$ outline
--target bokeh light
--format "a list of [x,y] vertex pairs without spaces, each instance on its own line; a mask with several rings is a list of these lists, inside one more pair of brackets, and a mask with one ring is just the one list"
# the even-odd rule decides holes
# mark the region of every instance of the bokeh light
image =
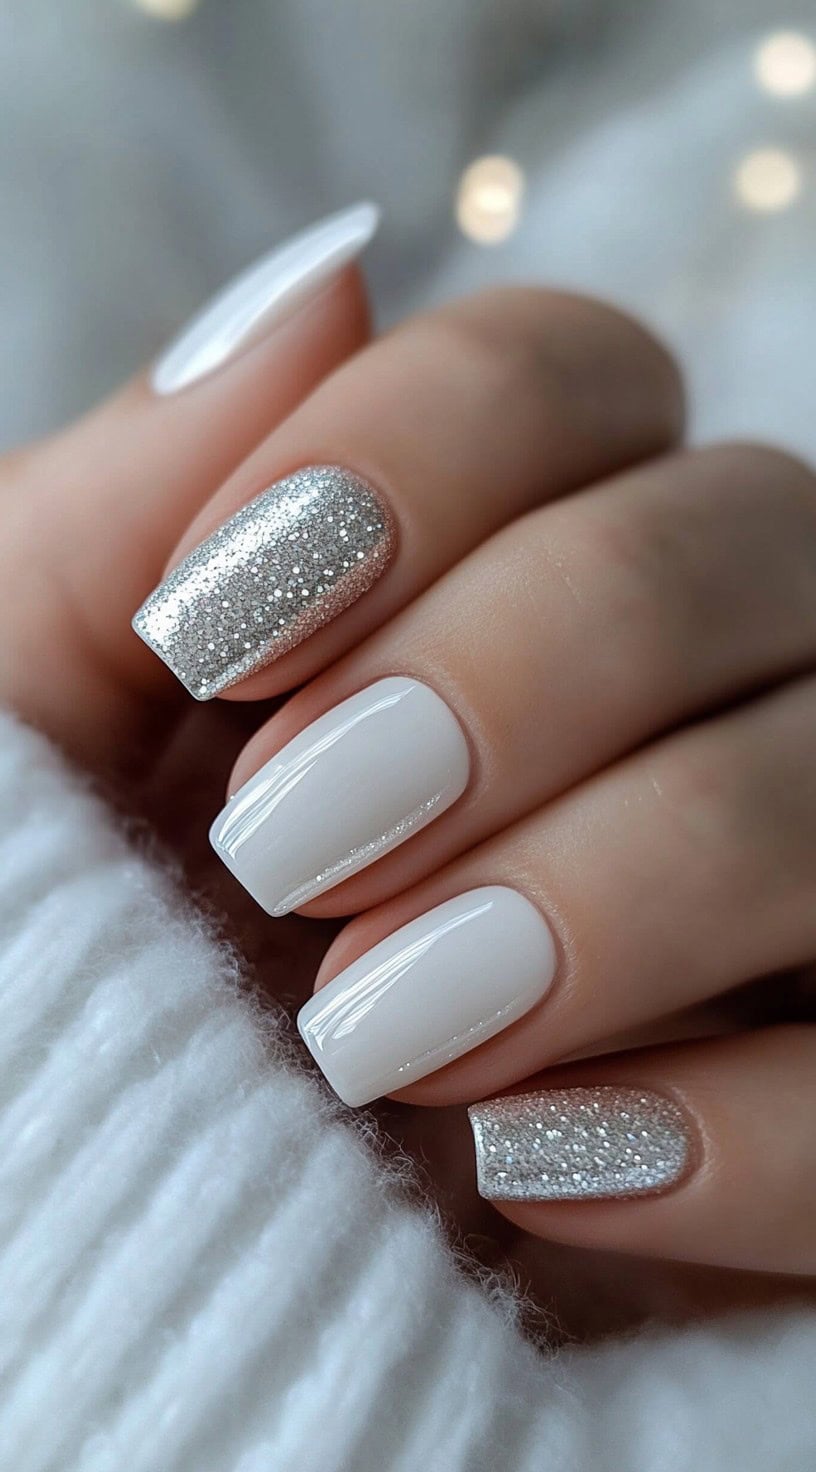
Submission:
[[796,160],[788,153],[780,149],[770,147],[757,150],[746,155],[737,168],[734,180],[735,192],[741,203],[749,209],[760,212],[777,212],[788,208],[800,194],[802,185],[801,172]]
[[460,230],[470,239],[483,245],[493,245],[505,240],[515,229],[519,222],[524,191],[524,176],[521,169],[512,159],[497,154],[476,159],[462,174],[458,187],[456,203],[456,217]]
[[794,31],[781,31],[769,35],[757,48],[754,61],[756,78],[763,90],[780,97],[793,97],[802,95],[816,85],[816,47],[808,36]]
[[200,0],[132,0],[133,4],[139,9],[155,18],[167,21],[179,21],[189,18],[198,7]]

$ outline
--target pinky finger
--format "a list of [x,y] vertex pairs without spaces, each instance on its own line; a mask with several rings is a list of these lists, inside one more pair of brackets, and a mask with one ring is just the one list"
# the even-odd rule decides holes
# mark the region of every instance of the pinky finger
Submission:
[[469,1111],[475,1139],[479,1191],[513,1222],[527,1233],[578,1246],[777,1273],[816,1274],[816,1028],[778,1027],[722,1039],[634,1052],[550,1070],[516,1093],[473,1106]]

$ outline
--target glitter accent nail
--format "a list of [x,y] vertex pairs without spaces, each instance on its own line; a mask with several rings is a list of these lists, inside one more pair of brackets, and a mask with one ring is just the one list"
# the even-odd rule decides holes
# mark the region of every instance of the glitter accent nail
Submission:
[[375,583],[390,562],[396,545],[392,516],[372,488],[358,476],[337,466],[307,466],[263,491],[182,560],[139,609],[132,626],[196,698],[205,701],[288,652],[352,604]]
[[661,1094],[614,1086],[575,1088],[504,1097],[472,1106],[468,1111],[475,1142],[479,1194],[486,1199],[506,1201],[537,1201],[624,1197],[663,1190],[680,1179],[688,1163],[692,1141],[686,1119],[677,1105]]

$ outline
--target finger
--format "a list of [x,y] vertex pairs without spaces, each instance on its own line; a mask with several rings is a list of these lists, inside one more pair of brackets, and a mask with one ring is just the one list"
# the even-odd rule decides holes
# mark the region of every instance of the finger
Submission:
[[413,1083],[408,1098],[433,1105],[466,1102],[506,1088],[559,1059],[601,1048],[608,1038],[709,997],[749,978],[802,964],[816,953],[816,909],[813,886],[813,835],[816,830],[816,779],[812,759],[816,722],[816,678],[809,677],[723,716],[664,739],[605,772],[456,862],[412,891],[352,922],[330,951],[317,982],[332,981],[305,1005],[300,1028],[340,1096],[357,1103]]
[[[231,785],[239,794],[212,829],[217,851],[263,906],[278,915],[295,903],[315,914],[351,914],[377,904],[665,730],[816,662],[816,501],[812,471],[785,455],[751,446],[727,446],[663,458],[522,519],[497,534],[347,658],[297,695],[257,733],[240,758]],[[292,782],[308,750],[308,774]],[[523,596],[505,598],[506,588],[523,589]]]
[[280,252],[267,261],[266,298],[272,305],[256,324],[249,345],[176,393],[157,393],[152,380],[140,378],[58,437],[15,455],[4,469],[3,488],[9,528],[3,565],[7,611],[5,658],[0,675],[3,697],[81,755],[98,748],[114,750],[133,721],[133,702],[176,687],[129,629],[132,611],[159,574],[168,548],[197,508],[252,447],[326,374],[363,342],[367,329],[365,297],[354,269],[333,273],[327,283],[319,268],[322,257],[308,252],[308,235],[300,240],[301,295],[293,299],[292,255],[284,256],[289,293],[280,296]]
[[414,321],[355,358],[316,391],[236,472],[194,521],[171,560],[174,570],[137,616],[136,628],[197,696],[204,699],[230,688],[241,700],[268,696],[301,683],[390,617],[499,526],[537,503],[562,495],[587,481],[666,448],[679,432],[681,405],[676,371],[663,350],[637,326],[604,306],[533,290],[490,293]]
[[620,1055],[544,1075],[526,1083],[522,1092],[471,1107],[480,1192],[523,1231],[574,1245],[776,1273],[816,1273],[816,1151],[811,1123],[816,1107],[816,1031],[810,1027],[770,1029],[730,1038]]

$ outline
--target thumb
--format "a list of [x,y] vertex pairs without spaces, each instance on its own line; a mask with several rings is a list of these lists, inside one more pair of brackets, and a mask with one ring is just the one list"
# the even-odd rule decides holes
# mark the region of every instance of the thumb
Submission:
[[353,261],[376,230],[377,211],[362,204],[326,220],[273,251],[219,294],[177,338],[148,375],[133,381],[85,418],[47,441],[11,455],[0,467],[0,565],[6,616],[0,658],[0,703],[10,705],[85,762],[105,765],[147,719],[176,705],[175,683],[130,631],[131,614],[158,580],[168,551],[197,511],[244,458],[326,376],[364,343],[368,335],[366,296]]

